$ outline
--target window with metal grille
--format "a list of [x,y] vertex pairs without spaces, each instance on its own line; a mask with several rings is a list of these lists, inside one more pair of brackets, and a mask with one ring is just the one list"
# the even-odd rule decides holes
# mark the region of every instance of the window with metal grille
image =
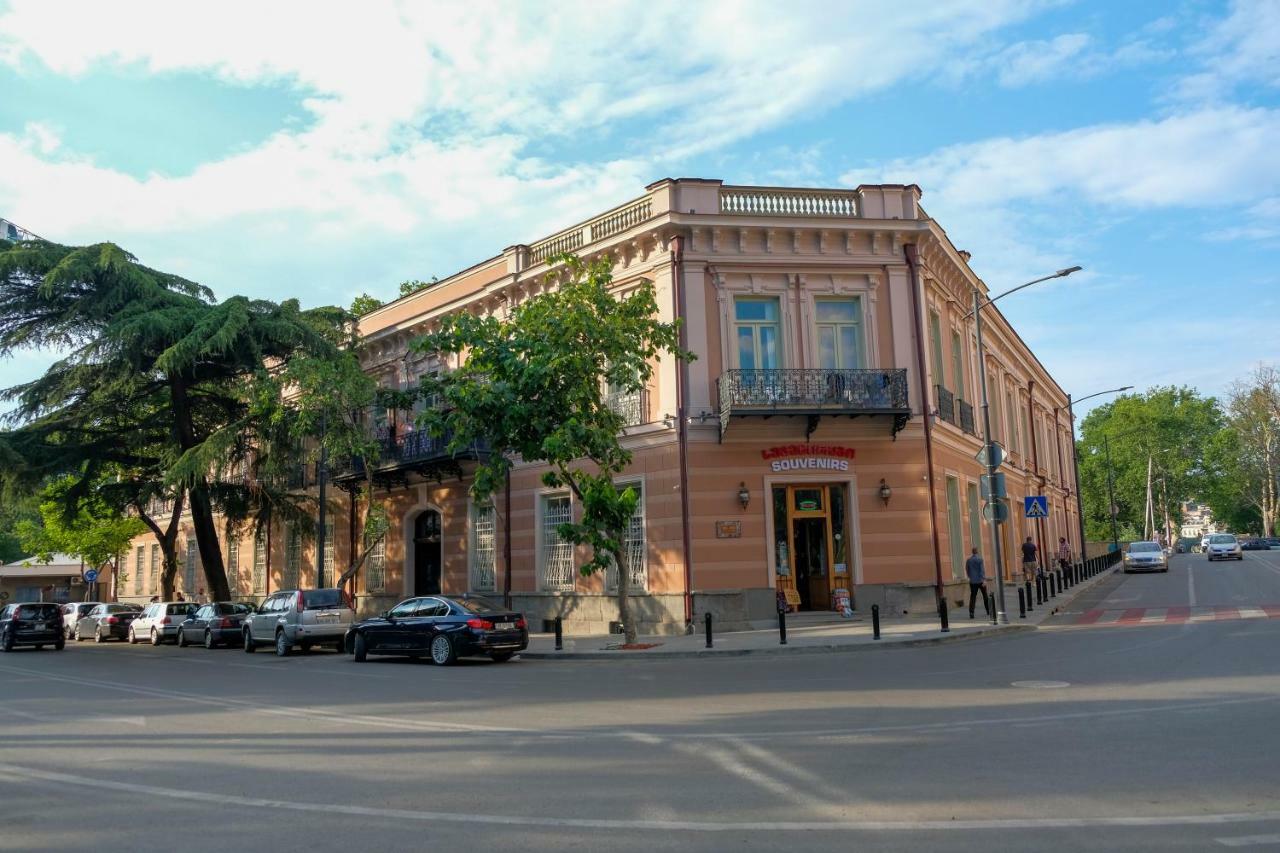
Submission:
[[184,567],[184,592],[189,596],[193,594],[196,588],[197,566],[198,561],[197,540],[194,537],[187,539],[186,556]]
[[253,537],[253,592],[259,596],[266,591],[266,537],[260,533]]
[[299,583],[302,547],[301,534],[297,529],[290,527],[287,535],[286,557],[284,569],[281,578],[281,589],[288,590],[296,589]]
[[367,593],[382,593],[385,589],[385,567],[386,563],[385,548],[385,536],[378,537],[375,541],[371,541],[366,535],[365,546],[369,553],[366,562],[365,587]]
[[239,571],[239,543],[237,538],[229,535],[227,549],[227,571],[229,584],[234,592],[239,593],[241,588],[241,581]]
[[[620,491],[628,487],[633,488],[637,493],[637,503],[623,540],[623,559],[628,569],[629,589],[642,592],[647,586],[647,569],[645,531],[644,498],[641,483],[631,483],[620,485]],[[616,565],[610,567],[607,573],[607,588],[616,591],[618,582]]]
[[540,588],[549,591],[572,591],[574,587],[574,573],[573,544],[560,535],[558,525],[572,522],[572,509],[570,497],[565,494],[542,496],[542,535],[540,561]]
[[325,541],[323,557],[323,575],[327,583],[332,583],[335,577],[333,573],[335,558],[334,525],[332,521],[325,521]]
[[149,585],[152,593],[157,595],[160,589],[159,578],[159,544],[152,544],[150,554],[150,580]]
[[493,505],[472,505],[471,548],[471,564],[470,579],[471,589],[475,591],[493,591],[495,587],[496,533],[496,518]]
[[143,590],[143,579],[146,556],[146,546],[138,546],[135,553],[134,590],[134,595],[141,595]]

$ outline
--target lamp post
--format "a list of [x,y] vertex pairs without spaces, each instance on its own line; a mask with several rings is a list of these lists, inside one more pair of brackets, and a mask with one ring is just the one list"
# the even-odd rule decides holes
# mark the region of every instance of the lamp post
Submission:
[[1134,386],[1124,386],[1117,388],[1100,391],[1075,400],[1068,393],[1068,414],[1071,421],[1075,491],[1076,491],[1081,555],[1081,563],[1085,562],[1087,558],[1086,540],[1084,514],[1079,469],[1080,458],[1078,452],[1073,408],[1074,404],[1099,396],[1112,393],[1120,393],[1132,389]]
[[[984,296],[978,288],[973,288],[973,314],[975,323],[984,438],[983,438],[987,472],[987,479],[994,506],[998,506],[1001,498],[995,494],[996,461],[991,429],[983,339],[981,309],[1014,292],[1044,281],[1064,277],[1080,270],[1081,266],[1073,266],[1019,285],[983,302]],[[1009,624],[1005,602],[1003,556],[1000,547],[998,527],[1000,522],[994,509],[989,520],[995,564],[997,585],[997,619],[1004,624]]]

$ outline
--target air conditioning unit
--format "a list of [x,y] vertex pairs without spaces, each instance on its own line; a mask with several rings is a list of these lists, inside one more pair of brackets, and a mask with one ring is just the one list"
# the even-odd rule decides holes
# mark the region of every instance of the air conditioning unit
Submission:
[[83,578],[79,576],[73,576],[70,581],[71,586],[81,586],[85,584],[85,582]]

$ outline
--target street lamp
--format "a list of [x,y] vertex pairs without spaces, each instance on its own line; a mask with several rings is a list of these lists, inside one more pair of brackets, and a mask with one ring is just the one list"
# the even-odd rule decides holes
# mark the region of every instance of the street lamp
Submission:
[[[975,321],[984,436],[983,441],[989,488],[994,507],[999,507],[1001,498],[995,494],[996,459],[990,424],[989,404],[982,329],[981,309],[1012,293],[1041,282],[1067,276],[1083,268],[1079,266],[1073,266],[1012,288],[984,301],[984,294],[976,287],[972,288],[973,304],[972,314]],[[990,526],[995,563],[997,586],[997,619],[1004,624],[1008,624],[1003,575],[1003,557],[1000,547],[998,525],[1002,522],[998,519],[997,510],[992,508]]]
[[[1073,408],[1074,404],[1099,396],[1131,390],[1134,386],[1123,386],[1118,388],[1100,391],[1075,400],[1068,394],[1068,413],[1071,424],[1075,488],[1077,503],[1081,556],[1081,563],[1087,561],[1084,514],[1080,482],[1079,465],[1080,458],[1077,447]],[[1119,546],[1115,540],[1115,518],[1112,510],[1113,532],[1113,550]],[[1114,506],[1113,496],[1109,494],[1112,505],[1109,510]],[[1108,481],[1110,490],[1110,469]]]

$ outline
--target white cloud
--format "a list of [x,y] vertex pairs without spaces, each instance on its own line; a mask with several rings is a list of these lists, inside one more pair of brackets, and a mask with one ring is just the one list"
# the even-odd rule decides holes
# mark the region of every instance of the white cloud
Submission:
[[1056,76],[1070,76],[1080,68],[1080,57],[1091,41],[1090,37],[1082,32],[1058,35],[1054,39],[1019,42],[1006,48],[991,59],[990,64],[996,69],[998,82],[1003,86],[1015,87],[1043,81]]
[[1210,102],[1229,96],[1241,85],[1256,84],[1274,88],[1280,86],[1280,4],[1270,0],[1235,0],[1227,17],[1213,23],[1206,36],[1192,49],[1192,55],[1200,58],[1203,65],[1201,69],[1180,81],[1177,91],[1181,97],[1197,101]]

